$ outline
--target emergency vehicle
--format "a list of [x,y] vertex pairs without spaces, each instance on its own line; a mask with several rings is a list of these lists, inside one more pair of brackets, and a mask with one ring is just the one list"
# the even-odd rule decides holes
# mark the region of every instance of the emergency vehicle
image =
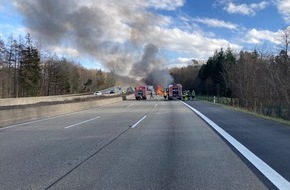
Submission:
[[147,87],[145,86],[139,86],[135,87],[135,96],[136,100],[146,100],[147,98]]
[[172,84],[174,85],[169,85],[168,88],[168,100],[170,100],[177,99],[182,100],[182,85],[180,84]]

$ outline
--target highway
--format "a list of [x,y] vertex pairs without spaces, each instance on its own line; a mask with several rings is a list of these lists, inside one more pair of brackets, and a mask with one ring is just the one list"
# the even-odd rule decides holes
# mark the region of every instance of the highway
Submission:
[[[78,112],[12,125],[0,128],[0,171],[1,175],[0,182],[1,189],[93,189],[217,189],[276,189],[275,185],[255,167],[218,133],[199,116],[180,101],[137,101],[130,100]],[[232,136],[242,143],[263,159],[280,174],[286,178],[286,185],[290,177],[289,163],[286,162],[289,152],[289,127],[274,122],[285,133],[275,134],[274,138],[285,135],[284,140],[286,148],[280,147],[285,153],[285,159],[282,154],[272,157],[273,154],[278,154],[277,147],[277,143],[261,143],[263,136],[269,140],[271,133],[266,133],[265,130],[271,130],[272,122],[256,118],[252,116],[214,105],[198,101],[188,101],[186,103],[199,110],[210,118],[221,127],[228,129],[234,125],[239,127],[228,131]],[[248,138],[259,138],[257,142]],[[266,129],[262,128],[261,125],[267,125]],[[251,136],[251,130],[255,133]],[[284,162],[282,167],[280,161]],[[271,144],[270,149],[266,148]]]

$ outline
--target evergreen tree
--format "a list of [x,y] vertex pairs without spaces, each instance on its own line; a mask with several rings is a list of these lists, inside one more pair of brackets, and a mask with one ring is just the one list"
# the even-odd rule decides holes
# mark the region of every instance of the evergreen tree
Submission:
[[26,39],[26,44],[24,48],[21,52],[21,58],[19,72],[19,84],[21,85],[22,89],[22,95],[27,96],[37,96],[39,93],[40,88],[41,76],[40,59],[38,50],[33,45],[30,34],[27,34]]

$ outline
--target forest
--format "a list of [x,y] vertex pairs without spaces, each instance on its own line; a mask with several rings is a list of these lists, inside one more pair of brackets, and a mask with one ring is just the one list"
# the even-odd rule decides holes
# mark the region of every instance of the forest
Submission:
[[80,63],[64,58],[60,58],[51,53],[42,53],[36,46],[29,32],[24,38],[20,36],[19,39],[15,39],[12,34],[6,41],[0,38],[0,98],[30,97],[35,96],[44,96],[70,94],[81,93],[90,93],[94,91],[115,85],[115,77],[113,72],[104,72],[100,69],[88,69],[83,67]]
[[226,103],[232,105],[236,104],[249,110],[256,111],[265,115],[281,117],[281,118],[290,119],[290,61],[288,53],[288,49],[290,41],[290,27],[283,29],[281,40],[280,52],[278,54],[268,53],[272,52],[266,49],[260,48],[260,50],[255,49],[252,51],[242,51],[235,53],[229,47],[225,50],[221,49],[214,52],[213,56],[209,57],[206,63],[202,66],[194,64],[183,68],[174,68],[170,70],[171,74],[175,80],[176,83],[181,83],[185,89],[191,90],[195,90],[197,94],[201,95],[221,97],[226,97]]

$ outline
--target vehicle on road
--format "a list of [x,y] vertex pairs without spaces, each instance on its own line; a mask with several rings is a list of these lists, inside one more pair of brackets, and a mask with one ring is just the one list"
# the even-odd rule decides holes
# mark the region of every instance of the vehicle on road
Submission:
[[182,98],[182,85],[180,84],[172,84],[174,85],[169,85],[168,88],[168,100],[171,100],[176,99],[181,100]]
[[93,95],[96,96],[101,96],[102,94],[102,92],[100,91],[96,91],[96,93],[95,91]]
[[146,100],[147,98],[147,87],[145,86],[139,86],[135,87],[135,99],[138,100]]

